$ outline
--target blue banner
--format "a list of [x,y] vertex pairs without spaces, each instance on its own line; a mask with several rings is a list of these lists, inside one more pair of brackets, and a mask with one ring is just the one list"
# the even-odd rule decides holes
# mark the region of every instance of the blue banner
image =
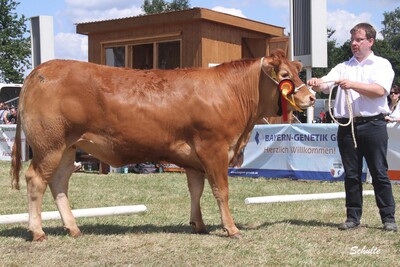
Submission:
[[[313,180],[344,181],[344,171],[341,159],[337,145],[337,124],[276,124],[274,125],[256,125],[252,132],[251,137],[244,150],[242,164],[229,169],[229,176],[267,177],[272,178],[291,178]],[[366,167],[363,168],[363,178],[365,181],[366,175]]]

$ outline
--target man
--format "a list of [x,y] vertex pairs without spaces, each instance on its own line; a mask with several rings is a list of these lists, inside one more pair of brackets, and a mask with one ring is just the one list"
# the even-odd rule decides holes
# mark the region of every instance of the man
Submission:
[[[351,48],[353,56],[350,60],[337,65],[325,76],[321,78],[312,78],[307,82],[314,90],[329,93],[336,85],[338,86],[334,110],[334,115],[341,125],[338,129],[338,145],[345,172],[346,210],[347,218],[345,222],[339,225],[339,230],[348,230],[360,227],[360,221],[362,214],[362,164],[364,156],[372,178],[376,201],[383,225],[383,230],[390,231],[397,231],[397,226],[395,222],[395,204],[390,181],[387,174],[388,165],[386,159],[388,140],[388,136],[385,119],[385,114],[389,113],[387,99],[394,76],[394,72],[389,61],[373,54],[372,48],[376,37],[376,30],[369,23],[359,23],[351,31]],[[354,128],[349,123],[349,118],[352,119]]]
[[7,115],[7,124],[16,124],[17,122],[17,113],[16,108],[12,106],[10,109],[8,114]]

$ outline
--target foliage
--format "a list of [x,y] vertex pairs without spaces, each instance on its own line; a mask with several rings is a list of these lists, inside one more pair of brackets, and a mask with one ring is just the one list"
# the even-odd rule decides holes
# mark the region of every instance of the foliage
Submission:
[[[390,42],[385,39],[386,40],[376,40],[375,45],[374,43],[373,49],[375,54],[383,57],[389,60],[392,65],[395,75],[394,83],[400,85],[400,47],[399,49],[395,49],[391,46]],[[400,34],[397,35],[400,36]]]
[[381,32],[381,33],[386,41],[388,41],[391,45],[393,49],[398,50],[400,49],[400,8],[398,7],[392,12],[384,12],[384,21],[382,21],[383,26],[384,26]]
[[144,0],[144,2],[142,6],[141,7],[143,11],[144,11],[146,15],[156,14],[165,12],[174,11],[184,10],[190,8],[189,0],[174,0],[170,3],[163,0]]
[[28,32],[25,23],[27,20],[23,14],[20,18],[14,11],[19,3],[12,0],[0,0],[0,75],[0,81],[7,83],[22,83],[25,70],[30,67],[30,63],[29,59],[31,51],[30,43],[30,39],[23,35]]
[[378,42],[376,43],[375,48],[376,53],[381,55],[389,60],[392,64],[393,68],[395,72],[395,80],[394,82],[398,85],[400,85],[400,7],[391,12],[384,12],[384,21],[382,21],[383,27],[381,32],[385,40],[382,43]]

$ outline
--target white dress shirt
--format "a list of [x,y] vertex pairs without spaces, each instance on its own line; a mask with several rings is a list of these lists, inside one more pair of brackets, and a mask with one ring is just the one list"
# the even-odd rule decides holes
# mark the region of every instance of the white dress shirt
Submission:
[[[385,88],[387,93],[381,97],[376,97],[372,98],[361,94],[353,90],[347,90],[352,108],[353,113],[353,117],[365,117],[377,115],[381,113],[385,114],[390,113],[389,107],[387,101],[387,95],[389,94],[394,77],[394,72],[390,62],[386,59],[375,55],[373,52],[364,60],[360,63],[354,56],[348,61],[341,63],[336,66],[325,76],[321,78],[324,81],[333,81],[328,83],[328,89],[322,92],[327,93],[335,87],[334,81],[345,79],[358,82],[371,84],[375,83]],[[340,85],[337,90],[334,111],[334,116],[338,118],[349,118],[349,112],[345,96],[345,90],[341,90]]]
[[400,104],[398,101],[393,111],[390,112],[389,116],[396,119],[400,119]]

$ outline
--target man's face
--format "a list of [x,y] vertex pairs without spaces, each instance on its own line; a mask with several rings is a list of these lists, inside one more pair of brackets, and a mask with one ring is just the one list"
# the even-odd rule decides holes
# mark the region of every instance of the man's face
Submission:
[[362,60],[366,58],[369,54],[371,50],[371,48],[374,42],[373,38],[368,39],[366,36],[366,32],[362,29],[359,29],[358,31],[352,34],[351,39],[351,49],[353,54],[358,60]]

